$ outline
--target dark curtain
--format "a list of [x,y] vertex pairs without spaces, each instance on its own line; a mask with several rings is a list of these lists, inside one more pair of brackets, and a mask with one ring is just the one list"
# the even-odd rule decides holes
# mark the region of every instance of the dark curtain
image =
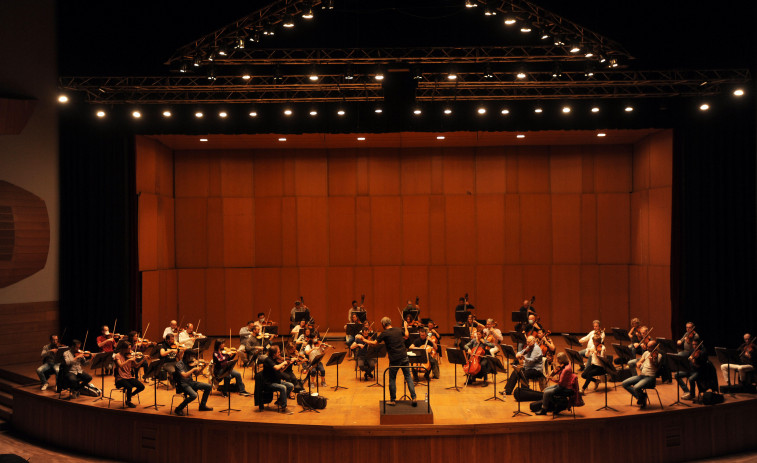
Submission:
[[692,118],[676,128],[674,133],[672,251],[671,261],[672,331],[675,337],[683,335],[686,321],[692,321],[712,354],[715,346],[734,347],[742,342],[741,337],[746,331],[755,334],[756,250],[755,242],[757,238],[755,188],[755,119],[752,107],[730,107],[728,113],[700,119]]
[[123,333],[134,328],[137,303],[136,270],[136,248],[134,136],[115,129],[105,130],[94,129],[90,121],[83,121],[63,115],[60,122],[60,244],[60,310],[61,330],[66,329],[65,343],[77,338],[83,341],[88,329],[87,348],[97,350],[95,340],[104,324],[113,329],[114,320],[118,319],[117,331]]

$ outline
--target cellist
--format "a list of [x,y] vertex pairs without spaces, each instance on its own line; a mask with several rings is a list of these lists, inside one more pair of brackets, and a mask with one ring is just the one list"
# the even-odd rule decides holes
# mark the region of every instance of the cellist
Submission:
[[483,378],[482,387],[486,387],[488,384],[488,375],[491,371],[491,366],[487,358],[485,357],[488,352],[488,349],[495,347],[495,345],[482,339],[482,332],[477,330],[473,331],[471,341],[464,346],[464,350],[470,355],[468,366],[470,367],[471,363],[477,361],[480,365],[480,369],[478,372],[470,373],[471,370],[467,370],[469,384],[475,381],[476,378]]

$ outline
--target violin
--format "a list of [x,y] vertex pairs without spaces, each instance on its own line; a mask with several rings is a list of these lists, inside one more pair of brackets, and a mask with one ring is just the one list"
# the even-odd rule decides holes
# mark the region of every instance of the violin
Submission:
[[222,350],[222,354],[228,356],[233,356],[237,354],[237,348],[233,348],[225,347]]
[[133,359],[137,361],[141,361],[145,358],[149,358],[149,356],[145,356],[142,352],[136,351],[132,351],[128,356],[129,359]]
[[92,353],[89,351],[85,351],[79,350],[74,353],[73,353],[75,358],[80,356],[80,355],[85,358],[88,358],[92,356]]
[[754,337],[750,337],[750,341],[745,345],[741,353],[741,355],[747,358],[751,358],[754,348]]
[[702,352],[701,348],[702,348],[703,344],[701,341],[694,350],[688,359],[693,363],[697,362],[696,361],[700,356]]

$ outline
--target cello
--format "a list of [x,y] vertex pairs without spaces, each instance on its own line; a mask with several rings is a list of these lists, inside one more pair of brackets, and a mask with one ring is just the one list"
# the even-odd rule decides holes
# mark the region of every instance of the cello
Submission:
[[[463,371],[468,375],[474,376],[479,374],[481,370],[481,365],[480,360],[485,354],[485,350],[483,345],[479,343],[471,353],[469,356],[467,363],[463,367]],[[476,340],[478,341],[479,337],[476,333]]]

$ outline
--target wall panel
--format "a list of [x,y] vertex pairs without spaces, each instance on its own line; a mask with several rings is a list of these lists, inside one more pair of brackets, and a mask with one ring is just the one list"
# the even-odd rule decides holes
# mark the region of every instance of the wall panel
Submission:
[[222,202],[223,262],[223,267],[253,267],[255,263],[255,255],[254,232],[255,228],[254,199],[251,197],[235,198],[224,198]]
[[430,202],[428,196],[402,196],[402,263],[405,265],[417,265],[428,264],[430,261],[430,245],[429,212]]
[[327,266],[329,259],[329,222],[328,198],[324,196],[316,197],[297,197],[297,234],[298,266]]
[[355,197],[346,196],[342,197],[328,197],[328,240],[329,264],[336,266],[353,265],[356,260],[356,232],[367,233],[367,227],[363,226],[361,227],[356,224]]
[[476,230],[477,256],[475,261],[479,264],[502,264],[505,260],[505,237],[506,233],[505,202],[505,195],[478,195],[475,199],[476,203],[475,207],[476,211],[475,223],[467,224]]
[[377,266],[390,265],[400,265],[402,260],[402,249],[400,245],[402,241],[402,221],[397,219],[402,218],[402,205],[400,196],[371,197],[371,220],[370,224],[371,242],[371,265]]

